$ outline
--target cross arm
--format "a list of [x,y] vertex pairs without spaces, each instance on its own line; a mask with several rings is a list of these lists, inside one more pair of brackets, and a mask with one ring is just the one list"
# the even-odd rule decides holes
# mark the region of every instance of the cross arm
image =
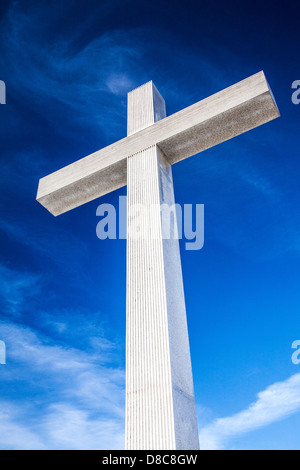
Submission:
[[165,155],[168,161],[173,164],[254,128],[280,116],[279,112],[263,71],[248,78],[187,108],[161,120],[113,144],[51,174],[40,180],[38,189],[37,200],[55,216],[61,214],[121,187],[127,184],[127,157],[143,150],[153,145],[158,145]]

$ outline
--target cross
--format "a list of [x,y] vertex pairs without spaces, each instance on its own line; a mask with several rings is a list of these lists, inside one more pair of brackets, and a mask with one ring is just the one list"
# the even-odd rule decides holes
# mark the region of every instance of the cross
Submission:
[[[117,189],[127,184],[127,309],[126,318],[126,423],[125,442],[126,449],[145,450],[197,450],[199,446],[195,401],[179,245],[177,239],[167,240],[162,235],[162,223],[160,209],[161,204],[175,205],[172,174],[172,165],[184,159],[279,117],[277,106],[263,71],[166,118],[165,102],[152,81],[128,93],[128,120],[127,137],[41,179],[39,183],[37,200],[55,216],[59,215]],[[146,225],[141,224],[141,237],[132,236],[133,218],[129,209],[135,205],[152,206],[150,219]],[[149,225],[157,228],[159,237],[149,237]],[[153,211],[153,203],[157,209]]]

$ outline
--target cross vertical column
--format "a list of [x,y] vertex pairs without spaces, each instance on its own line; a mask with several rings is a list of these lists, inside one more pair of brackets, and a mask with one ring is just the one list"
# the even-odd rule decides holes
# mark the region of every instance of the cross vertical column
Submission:
[[[127,261],[127,312],[126,335],[126,449],[143,450],[195,450],[199,449],[198,432],[184,295],[178,239],[164,239],[160,208],[161,204],[175,205],[171,167],[158,147],[155,145],[127,158],[128,208]],[[128,136],[166,117],[165,102],[151,81],[128,94]]]

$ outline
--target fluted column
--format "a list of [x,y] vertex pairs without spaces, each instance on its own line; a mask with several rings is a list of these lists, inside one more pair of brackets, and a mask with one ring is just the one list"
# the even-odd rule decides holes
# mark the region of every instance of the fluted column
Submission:
[[[185,306],[178,239],[164,239],[160,207],[162,203],[171,206],[175,203],[173,190],[172,169],[160,149],[155,145],[127,158],[128,208],[127,263],[127,310],[126,343],[126,449],[162,450],[185,449],[198,449],[199,444]],[[134,133],[166,116],[165,102],[151,81],[128,95],[128,134]]]

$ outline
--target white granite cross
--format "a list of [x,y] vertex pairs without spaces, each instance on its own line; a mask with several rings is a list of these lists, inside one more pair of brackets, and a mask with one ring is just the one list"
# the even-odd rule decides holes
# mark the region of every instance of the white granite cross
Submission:
[[[39,183],[37,199],[43,206],[56,216],[79,206],[127,184],[128,209],[127,230],[127,310],[126,345],[126,449],[161,450],[195,450],[199,448],[197,421],[180,256],[178,240],[167,240],[162,237],[150,238],[148,231],[149,224],[162,233],[160,205],[164,203],[171,205],[175,204],[171,165],[188,157],[236,136],[278,117],[279,113],[264,73],[260,72],[167,118],[164,100],[151,81],[128,94],[128,133],[127,137],[103,149],[41,179]],[[157,206],[157,211],[151,211],[151,218],[141,229],[142,237],[136,238],[131,235],[132,219],[129,208],[136,204]]]

